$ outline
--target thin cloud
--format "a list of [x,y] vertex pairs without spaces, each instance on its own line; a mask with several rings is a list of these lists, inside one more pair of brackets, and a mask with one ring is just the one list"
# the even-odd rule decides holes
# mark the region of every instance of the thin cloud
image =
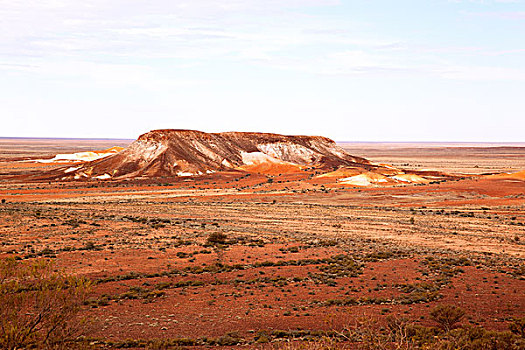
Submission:
[[487,18],[499,19],[510,20],[519,20],[517,21],[525,20],[525,11],[487,11],[483,12],[465,12],[466,15]]
[[[170,59],[178,61],[172,64],[202,64],[217,59],[320,74],[357,74],[387,72],[436,73],[442,65],[439,58],[442,54],[485,55],[510,53],[521,54],[521,49],[491,51],[483,47],[456,47],[422,46],[398,37],[373,37],[361,23],[312,15],[304,15],[300,10],[312,7],[330,7],[340,5],[339,1],[327,0],[272,0],[263,2],[254,0],[196,1],[101,1],[75,2],[55,0],[51,2],[30,1],[0,3],[0,15],[5,19],[0,36],[0,56],[12,61],[17,58],[30,67],[41,60],[67,60],[77,64],[81,61],[118,65],[123,59],[131,58],[141,60],[141,65],[153,67],[155,59]],[[473,74],[450,74],[446,76],[469,77]],[[492,76],[512,77],[506,74],[488,74]],[[518,12],[511,15],[520,18],[524,13]],[[458,62],[447,65],[465,66]]]
[[[291,133],[301,124],[305,132],[319,128],[319,116],[333,119],[323,125],[334,133],[344,133],[345,128],[354,129],[355,125],[344,120],[348,114],[366,116],[388,123],[386,116],[395,111],[415,120],[427,112],[454,120],[477,113],[490,120],[491,110],[467,101],[481,100],[507,119],[520,118],[523,107],[520,85],[525,79],[522,15],[515,4],[484,4],[465,2],[457,6],[446,2],[424,3],[380,1],[342,2],[331,0],[176,0],[94,0],[10,1],[0,0],[0,98],[7,121],[2,129],[17,135],[31,127],[35,135],[45,129],[61,125],[73,115],[113,123],[105,129],[109,134],[125,126],[134,130],[128,137],[161,123],[168,128],[185,122],[188,127],[261,129],[286,122]],[[82,131],[63,128],[63,134]],[[474,122],[465,122],[467,133]],[[410,11],[402,11],[406,4],[411,4]],[[491,81],[505,82],[496,84],[478,84]],[[311,125],[305,120],[309,117],[316,121]],[[100,130],[85,131],[95,136]],[[390,84],[399,91],[388,91]],[[426,108],[434,103],[438,110]],[[472,13],[485,14],[468,16],[467,11]]]

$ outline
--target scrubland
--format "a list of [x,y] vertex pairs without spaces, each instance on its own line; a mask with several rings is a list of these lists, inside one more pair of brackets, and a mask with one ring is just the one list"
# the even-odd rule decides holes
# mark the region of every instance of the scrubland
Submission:
[[[20,347],[65,348],[193,348],[326,349],[523,349],[525,344],[525,180],[471,176],[429,184],[380,187],[353,187],[316,177],[314,172],[277,175],[251,174],[236,172],[185,178],[138,179],[126,181],[17,182],[3,179],[10,174],[35,170],[6,158],[0,164],[3,171],[0,184],[0,255],[2,259],[0,301],[19,305],[19,317],[52,315],[52,308],[66,311],[51,334],[48,323],[38,323]],[[64,302],[35,308],[35,294]],[[30,318],[19,326],[22,333],[36,320]],[[482,160],[498,168],[498,157]],[[9,284],[18,277],[27,284]]]

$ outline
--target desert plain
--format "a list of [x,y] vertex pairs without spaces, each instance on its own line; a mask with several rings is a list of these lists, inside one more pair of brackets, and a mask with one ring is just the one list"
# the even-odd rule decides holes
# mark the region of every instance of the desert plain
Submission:
[[353,186],[318,176],[314,169],[294,173],[272,174],[240,172],[225,172],[190,176],[111,180],[47,181],[25,180],[24,175],[64,167],[67,163],[40,163],[28,160],[51,158],[57,154],[104,149],[114,146],[126,147],[132,140],[0,139],[0,256],[26,261],[51,258],[57,268],[92,280],[92,290],[79,315],[90,320],[88,346],[96,348],[123,348],[206,347],[275,349],[282,348],[358,348],[375,344],[372,336],[402,322],[431,330],[439,326],[430,314],[438,305],[454,305],[466,313],[454,327],[481,327],[484,331],[505,334],[525,313],[525,144],[339,143],[350,154],[400,168],[417,170],[430,169],[458,175],[453,179],[420,184],[401,184],[386,186]]

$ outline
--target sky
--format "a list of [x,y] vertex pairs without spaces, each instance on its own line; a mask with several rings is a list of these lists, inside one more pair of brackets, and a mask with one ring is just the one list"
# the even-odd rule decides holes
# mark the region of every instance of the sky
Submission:
[[525,3],[521,0],[376,0],[11,0],[0,0],[0,137],[45,137],[134,138],[149,130],[165,128],[194,129],[209,132],[234,131],[253,131],[326,136],[339,141],[410,141],[525,142]]

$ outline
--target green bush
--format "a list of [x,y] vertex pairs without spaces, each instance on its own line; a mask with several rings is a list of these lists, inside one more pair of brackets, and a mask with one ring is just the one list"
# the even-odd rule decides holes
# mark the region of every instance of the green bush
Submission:
[[430,316],[433,320],[439,324],[440,328],[448,332],[459,322],[461,321],[465,314],[465,311],[461,308],[451,305],[438,305],[430,312]]
[[12,350],[24,348],[53,349],[69,348],[82,333],[85,329],[85,323],[79,322],[77,315],[87,296],[90,289],[90,283],[85,279],[67,275],[61,272],[56,272],[52,263],[48,260],[41,260],[31,263],[23,263],[11,258],[0,260],[0,348]]

